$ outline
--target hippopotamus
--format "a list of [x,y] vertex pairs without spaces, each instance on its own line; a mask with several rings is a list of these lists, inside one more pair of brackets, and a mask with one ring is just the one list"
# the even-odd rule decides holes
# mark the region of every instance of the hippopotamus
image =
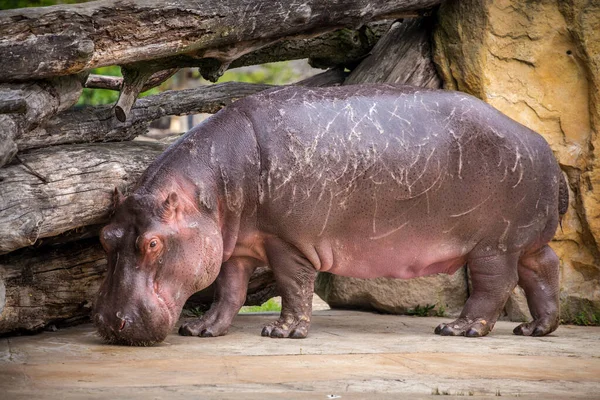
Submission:
[[283,302],[279,318],[264,327],[261,335],[274,338],[305,338],[309,332],[314,281],[318,271],[360,278],[387,277],[405,279],[440,273],[451,274],[467,264],[473,288],[458,319],[434,328],[439,335],[485,336],[492,330],[510,294],[517,284],[524,289],[533,320],[515,327],[515,335],[546,335],[558,328],[559,259],[548,245],[568,204],[568,192],[563,175],[545,139],[475,97],[458,92],[381,84],[323,88],[283,87],[248,96],[228,106],[185,134],[150,165],[127,198],[116,192],[116,209],[110,223],[101,230],[100,239],[108,257],[108,272],[97,297],[93,318],[101,336],[109,342],[144,346],[162,341],[174,327],[187,297],[215,282],[215,296],[211,308],[200,318],[181,324],[180,335],[211,337],[226,334],[233,319],[245,301],[249,279],[256,266],[269,265]]

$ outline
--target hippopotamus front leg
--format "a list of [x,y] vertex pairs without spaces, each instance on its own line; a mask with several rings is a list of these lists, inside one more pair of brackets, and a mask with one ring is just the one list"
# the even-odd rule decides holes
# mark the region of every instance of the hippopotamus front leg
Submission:
[[270,239],[266,245],[267,255],[274,274],[278,290],[282,300],[282,310],[278,320],[265,326],[262,331],[262,336],[268,336],[276,338],[306,338],[309,329],[312,311],[312,300],[316,275],[316,268],[293,246],[278,239]]
[[520,258],[518,268],[519,284],[525,291],[529,308],[534,320],[530,322],[521,324],[514,329],[514,334],[529,336],[542,336],[554,331],[558,327],[559,321],[559,260],[550,246],[546,245],[540,249],[530,254],[525,254]]
[[215,282],[215,293],[214,300],[209,310],[201,317],[195,320],[182,324],[179,330],[179,334],[185,336],[192,336],[213,337],[225,335],[233,319],[245,302],[249,280],[254,270],[258,265],[257,260],[245,257],[239,257],[230,260],[224,263]]
[[473,257],[467,260],[467,264],[472,282],[472,291],[458,319],[448,324],[441,324],[435,329],[435,333],[444,336],[460,336],[477,337],[487,335],[493,328],[511,292],[517,284],[518,279],[517,266],[519,254],[509,254],[503,253],[499,255],[480,257]]

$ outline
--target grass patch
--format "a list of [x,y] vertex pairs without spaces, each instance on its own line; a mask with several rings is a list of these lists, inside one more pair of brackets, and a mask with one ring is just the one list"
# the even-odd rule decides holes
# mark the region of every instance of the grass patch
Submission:
[[589,312],[581,311],[573,317],[572,323],[576,325],[583,326],[600,326],[600,313],[595,313]]
[[245,306],[240,309],[239,313],[249,313],[270,312],[277,312],[281,311],[281,304],[276,299],[272,298],[267,301],[260,306]]
[[415,307],[406,311],[406,315],[422,317],[434,316],[439,317],[446,317],[445,310],[445,306],[441,305],[436,309],[435,305],[426,304],[425,306],[418,305]]

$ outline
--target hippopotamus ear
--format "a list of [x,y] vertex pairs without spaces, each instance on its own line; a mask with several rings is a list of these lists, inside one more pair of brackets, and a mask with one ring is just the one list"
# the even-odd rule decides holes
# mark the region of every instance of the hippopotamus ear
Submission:
[[121,192],[118,187],[115,187],[113,194],[113,209],[115,209],[124,201],[125,197]]
[[178,196],[175,192],[171,192],[167,197],[163,204],[162,214],[162,218],[166,220],[170,220],[176,215],[176,211],[179,204]]

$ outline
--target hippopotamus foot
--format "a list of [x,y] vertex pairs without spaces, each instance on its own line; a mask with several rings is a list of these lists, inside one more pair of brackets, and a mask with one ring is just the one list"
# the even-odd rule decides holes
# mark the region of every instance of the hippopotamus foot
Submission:
[[201,317],[195,320],[182,324],[179,330],[179,334],[183,336],[190,336],[213,337],[225,335],[233,319],[245,302],[249,279],[257,265],[257,261],[249,258],[236,258],[226,262],[222,265],[221,270],[215,282],[215,299],[209,310]]
[[519,285],[524,289],[530,311],[534,320],[516,327],[513,332],[518,335],[531,336],[542,336],[551,333],[558,327],[559,321],[559,259],[551,248],[547,245],[532,253],[523,255],[520,259],[518,267]]
[[310,324],[310,316],[301,315],[300,317],[289,315],[285,317],[281,316],[278,320],[265,326],[260,334],[265,337],[282,338],[294,338],[299,339],[307,337]]
[[183,336],[189,336],[212,337],[221,336],[226,334],[231,322],[226,318],[220,317],[221,313],[217,311],[211,313],[212,309],[200,318],[182,324],[179,330],[179,334]]
[[486,320],[481,318],[474,320],[464,318],[460,318],[448,324],[442,323],[435,328],[435,333],[444,336],[456,336],[479,337],[487,335],[493,329],[493,324],[489,324]]
[[518,279],[517,270],[518,254],[509,254],[503,253],[498,255],[481,257],[474,257],[467,260],[467,266],[470,274],[472,285],[472,291],[458,319],[448,324],[441,324],[435,329],[435,333],[445,336],[456,336],[479,337],[487,335],[493,328],[511,292],[517,284]]
[[260,335],[276,338],[305,338],[308,334],[312,312],[312,299],[314,291],[314,283],[316,276],[316,269],[295,247],[278,239],[271,239],[266,247],[268,258],[273,270],[278,292],[282,299],[282,311],[278,320],[265,326]]

